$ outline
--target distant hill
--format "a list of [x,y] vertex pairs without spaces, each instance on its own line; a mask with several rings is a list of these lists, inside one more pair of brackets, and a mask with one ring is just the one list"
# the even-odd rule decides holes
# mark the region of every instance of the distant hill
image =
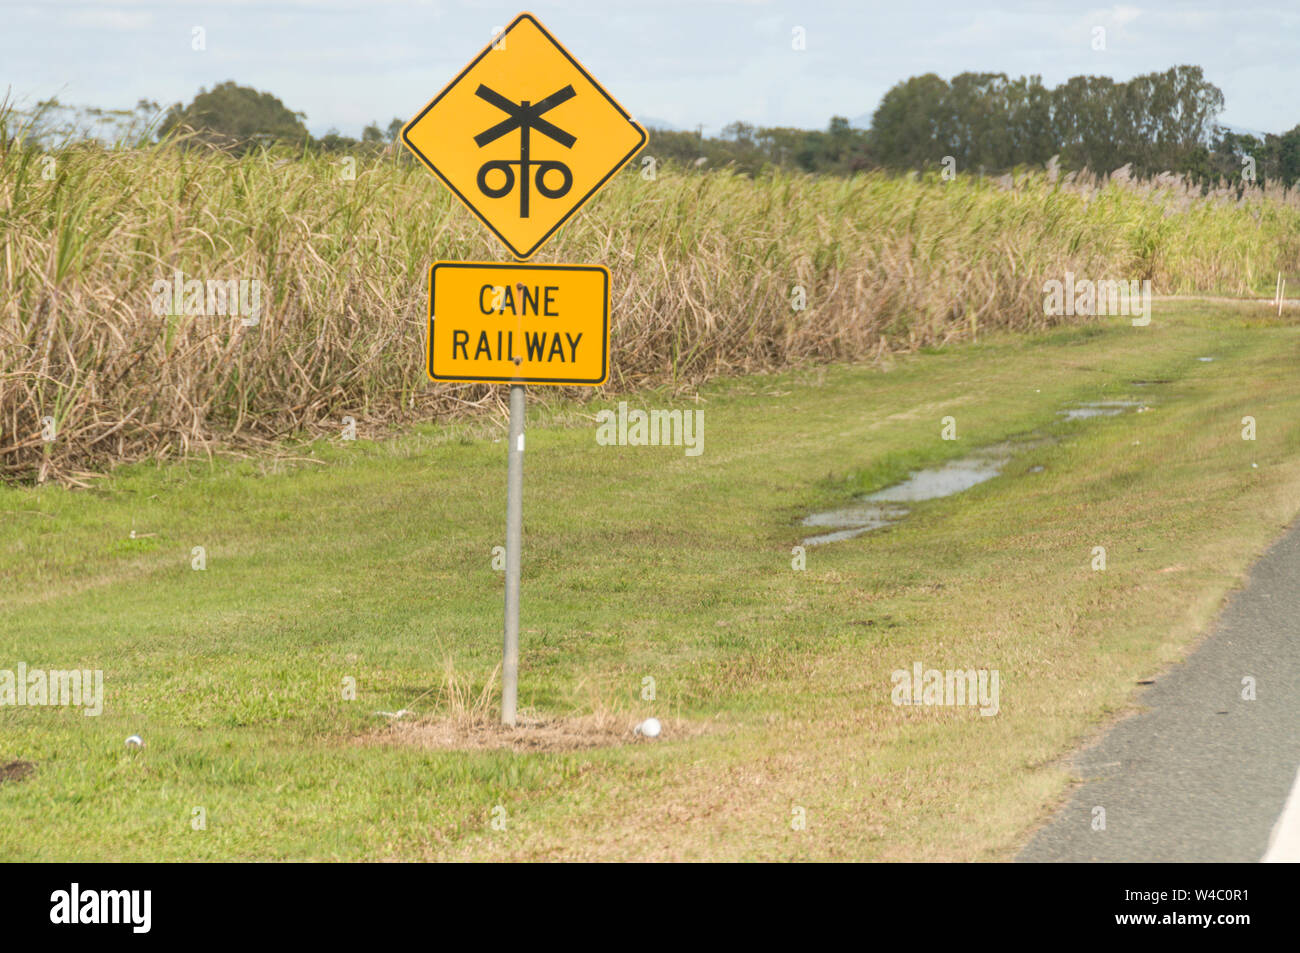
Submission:
[[673,132],[684,131],[673,124],[661,119],[646,116],[648,117],[634,117],[636,121],[646,128],[662,131]]
[[1251,136],[1260,141],[1265,141],[1267,135],[1272,135],[1274,134],[1225,123],[1216,124],[1223,130],[1239,135]]

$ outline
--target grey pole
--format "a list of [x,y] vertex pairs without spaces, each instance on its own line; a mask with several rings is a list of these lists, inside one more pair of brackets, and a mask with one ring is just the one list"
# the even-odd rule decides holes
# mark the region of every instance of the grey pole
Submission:
[[521,557],[525,390],[522,384],[510,384],[506,550],[506,578],[504,623],[501,720],[504,726],[515,727],[516,719],[519,645],[519,614]]

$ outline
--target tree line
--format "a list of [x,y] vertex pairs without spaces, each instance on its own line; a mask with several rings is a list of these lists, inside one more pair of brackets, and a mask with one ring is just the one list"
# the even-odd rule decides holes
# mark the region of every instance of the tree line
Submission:
[[365,127],[359,140],[334,130],[315,138],[305,126],[306,114],[291,110],[275,95],[228,81],[208,89],[202,87],[188,106],[179,102],[165,108],[154,101],[141,98],[133,110],[71,106],[55,98],[38,102],[31,111],[12,110],[26,121],[28,142],[46,149],[83,141],[134,147],[174,136],[188,147],[214,147],[237,155],[269,146],[337,152],[378,152],[394,140],[404,123],[395,117],[382,129],[376,120]]
[[[1018,167],[1042,166],[1056,155],[1062,168],[1108,172],[1128,164],[1139,177],[1174,171],[1206,184],[1217,180],[1295,183],[1300,180],[1300,125],[1281,135],[1250,136],[1225,129],[1216,122],[1225,105],[1222,92],[1195,66],[1179,66],[1120,82],[1101,76],[1078,76],[1050,89],[1036,75],[1011,79],[1000,73],[962,73],[947,81],[933,73],[902,80],[886,93],[865,130],[834,116],[825,130],[757,126],[735,121],[714,138],[691,132],[653,130],[647,153],[657,161],[704,169],[728,167],[747,175],[778,167],[839,176],[875,168],[921,172],[948,169],[979,174],[1002,174]],[[188,141],[238,152],[275,145],[334,152],[377,152],[393,142],[404,123],[395,117],[383,128],[376,120],[365,127],[358,140],[333,130],[318,139],[307,130],[303,113],[292,111],[273,95],[229,81],[199,92],[188,106],[178,102],[165,110],[143,99],[134,112],[90,110],[85,114],[97,124],[121,121],[135,131],[151,113],[146,139],[183,133]]]
[[1175,171],[1199,180],[1300,182],[1300,125],[1282,135],[1266,134],[1263,139],[1229,131],[1215,122],[1225,106],[1222,92],[1205,78],[1201,67],[1181,66],[1119,82],[1107,77],[1079,76],[1048,89],[1037,75],[1012,79],[1001,73],[963,73],[947,81],[934,74],[911,77],[888,90],[865,129],[854,128],[845,117],[834,117],[824,132],[731,123],[716,139],[683,132],[656,132],[652,147],[656,155],[703,168],[729,164],[751,174],[769,166],[796,167],[810,172],[844,174],[871,168],[924,171],[953,167],[961,171],[999,175],[1020,166],[1043,166],[1055,155],[1063,168],[1108,172],[1130,163],[1134,174],[1144,176]]

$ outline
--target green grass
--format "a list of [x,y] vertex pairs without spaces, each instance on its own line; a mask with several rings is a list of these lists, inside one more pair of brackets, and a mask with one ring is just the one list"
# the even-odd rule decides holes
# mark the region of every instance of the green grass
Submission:
[[[0,667],[102,668],[108,701],[100,718],[61,708],[0,708],[0,759],[37,762],[32,778],[0,784],[0,856],[11,859],[1005,858],[1028,836],[1069,782],[1060,758],[1130,703],[1135,682],[1183,654],[1260,549],[1300,510],[1300,330],[1248,312],[1186,304],[1158,310],[1152,326],[1063,329],[1031,337],[1003,335],[878,366],[841,366],[714,381],[695,402],[659,391],[625,395],[632,407],[702,407],[705,450],[596,446],[591,404],[531,407],[526,465],[521,706],[546,714],[676,718],[695,734],[569,753],[453,752],[374,743],[385,709],[435,716],[446,660],[472,687],[487,684],[499,659],[502,580],[490,563],[504,530],[505,455],[499,420],[420,429],[394,441],[317,441],[286,457],[128,466],[83,492],[53,487],[0,488]],[[805,572],[790,568],[801,515],[986,443],[1033,431],[1057,438],[1016,458],[1003,476],[951,499],[922,504],[891,530],[808,551]],[[935,668],[998,668],[1002,713],[893,707],[889,673],[918,661]],[[1151,412],[1065,424],[1055,412],[1073,400],[1146,399]],[[1091,548],[1107,547],[1108,571],[1091,572]],[[955,416],[959,440],[940,440],[940,418]],[[1258,441],[1240,439],[1242,416],[1258,419]],[[808,830],[791,831],[791,808],[807,809]],[[207,570],[191,570],[192,547],[206,547]],[[657,701],[639,699],[643,677],[656,679]],[[489,826],[494,806],[507,808],[507,831]],[[207,830],[191,829],[192,808],[207,810]],[[343,678],[357,679],[358,700],[342,699]],[[124,737],[143,735],[146,749],[128,753]]]

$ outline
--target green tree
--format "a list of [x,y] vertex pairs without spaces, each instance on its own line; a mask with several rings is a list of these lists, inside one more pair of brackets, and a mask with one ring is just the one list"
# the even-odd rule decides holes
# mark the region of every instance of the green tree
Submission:
[[1277,176],[1285,184],[1290,186],[1300,182],[1300,125],[1279,136],[1276,149],[1277,161]]
[[302,143],[309,141],[310,136],[303,122],[305,114],[292,112],[274,95],[228,81],[207,90],[202,88],[188,107],[178,103],[172,106],[160,127],[160,133],[164,135],[179,129],[192,129],[197,139],[220,147],[243,151],[258,142],[268,143],[277,142]]
[[938,164],[950,151],[950,122],[945,114],[949,91],[948,83],[931,72],[897,84],[886,93],[872,117],[871,144],[882,162],[894,167],[921,168]]

